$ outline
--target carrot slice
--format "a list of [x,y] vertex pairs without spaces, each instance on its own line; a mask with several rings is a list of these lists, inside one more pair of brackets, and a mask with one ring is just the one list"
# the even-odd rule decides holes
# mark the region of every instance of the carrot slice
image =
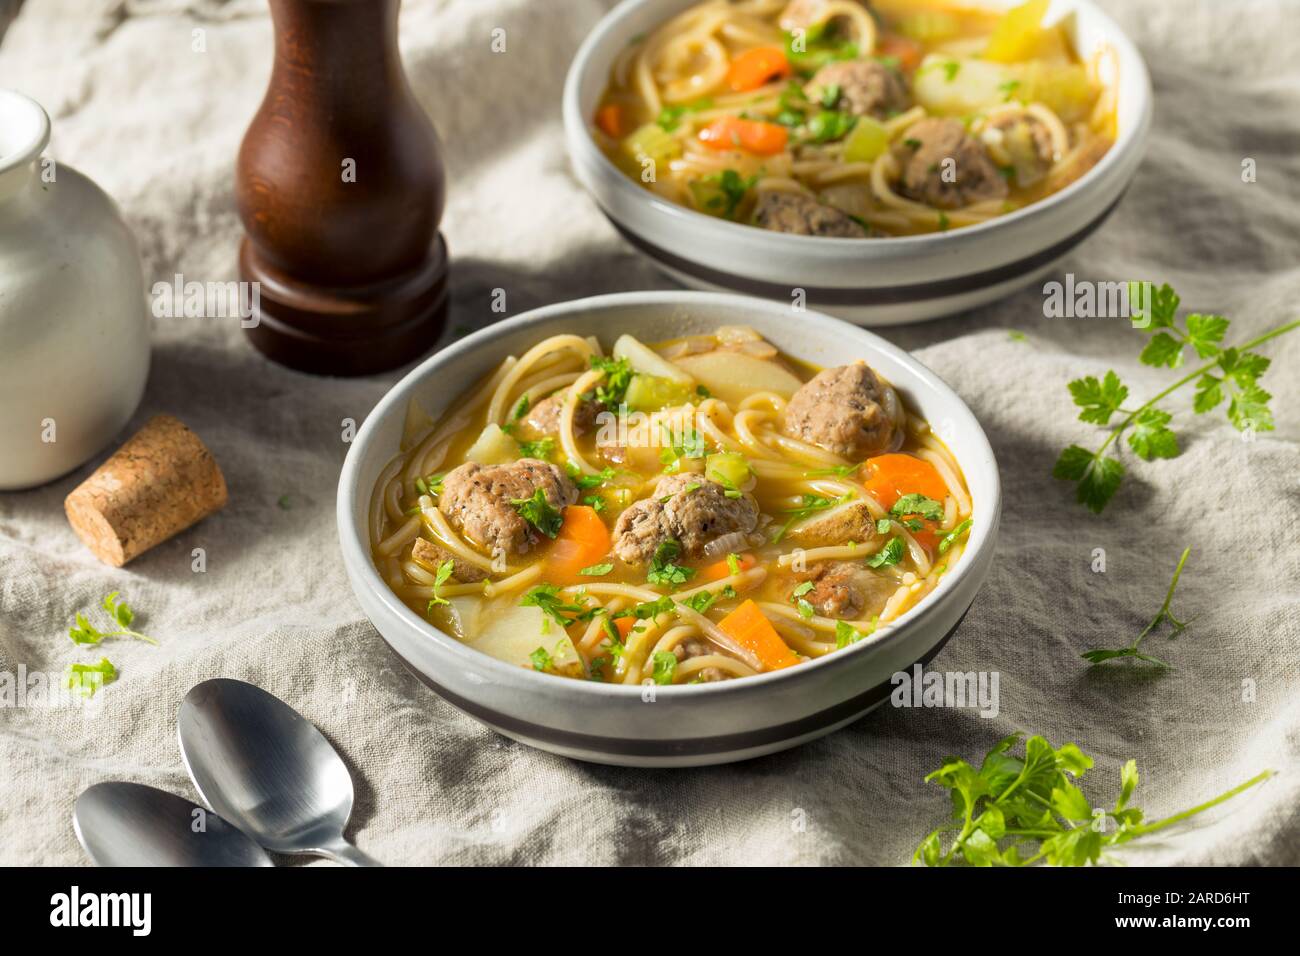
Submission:
[[719,627],[739,645],[753,654],[764,671],[782,669],[799,663],[799,658],[783,641],[774,627],[752,599],[747,599],[718,623]]
[[785,150],[788,140],[788,130],[782,125],[760,121],[743,119],[735,116],[726,116],[718,118],[699,131],[698,137],[701,142],[713,149],[723,150],[742,149],[758,155],[772,155]]
[[614,624],[624,643],[633,629],[639,622],[635,617],[628,616],[614,619]]
[[591,579],[579,574],[582,569],[598,563],[609,554],[611,542],[610,535],[603,521],[592,507],[581,505],[571,505],[565,509],[561,528],[546,558],[545,579],[553,584],[568,585]]
[[773,46],[751,48],[732,59],[726,81],[733,92],[743,92],[756,89],[774,80],[782,79],[791,75],[792,68],[781,48]]
[[923,52],[920,44],[915,41],[897,34],[886,34],[878,37],[875,54],[879,56],[896,58],[901,69],[909,73],[913,71],[919,66]]
[[611,137],[618,138],[622,135],[622,108],[617,104],[607,104],[598,110],[596,118],[596,124],[604,132]]
[[905,453],[891,453],[867,459],[863,467],[865,489],[886,509],[892,508],[899,498],[907,494],[919,494],[942,502],[948,493],[948,488],[936,468],[928,462]]
[[[702,580],[708,582],[717,581],[729,577],[733,574],[728,561],[726,559],[706,566],[700,570],[700,576]],[[756,565],[757,560],[754,555],[746,553],[739,556],[739,566],[741,571],[748,570]]]

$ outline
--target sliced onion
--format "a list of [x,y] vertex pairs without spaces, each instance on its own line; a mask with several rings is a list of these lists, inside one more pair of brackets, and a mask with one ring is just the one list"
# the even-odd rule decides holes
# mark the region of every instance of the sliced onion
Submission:
[[750,536],[746,533],[737,531],[723,535],[713,540],[704,546],[701,551],[703,558],[713,560],[730,553],[742,551],[749,546]]

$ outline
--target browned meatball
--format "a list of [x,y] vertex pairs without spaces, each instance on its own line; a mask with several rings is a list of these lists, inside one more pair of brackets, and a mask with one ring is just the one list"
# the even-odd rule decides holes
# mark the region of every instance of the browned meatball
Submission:
[[899,189],[904,195],[937,208],[952,209],[991,199],[1004,199],[1008,194],[1007,183],[981,144],[968,135],[963,124],[955,119],[925,118],[907,128],[903,139],[895,148],[895,155],[902,170]]
[[[868,60],[846,60],[829,63],[818,70],[806,86],[805,93],[808,99],[854,115],[883,118],[906,109],[908,105],[908,94],[906,84],[901,74],[879,62]],[[838,95],[833,105],[826,102],[829,91],[837,91]]]
[[753,218],[754,224],[769,230],[793,234],[850,238],[864,238],[868,235],[864,227],[842,211],[799,194],[778,192],[768,192],[761,195],[756,205]]
[[1042,180],[1055,161],[1055,145],[1047,125],[1032,115],[1025,113],[1007,113],[990,121],[981,138],[993,160],[1013,174],[1017,187],[1026,188]]
[[487,578],[487,573],[480,568],[466,561],[439,545],[424,538],[417,538],[412,547],[412,558],[430,571],[436,571],[440,565],[449,560],[453,562],[453,576],[456,581],[463,583],[474,583]]
[[847,561],[836,561],[817,564],[810,568],[806,580],[815,581],[814,587],[803,596],[820,615],[843,619],[858,619],[868,612],[875,612],[895,590],[896,584],[886,577],[876,573],[861,564]]
[[438,506],[453,527],[460,531],[478,548],[489,553],[526,553],[537,541],[539,536],[535,528],[522,517],[512,501],[531,498],[539,488],[551,507],[561,509],[577,500],[577,490],[573,483],[557,466],[534,459],[522,459],[512,463],[485,467],[473,462],[462,464],[445,476]]
[[795,393],[785,409],[783,432],[787,435],[819,446],[854,461],[891,449],[895,439],[894,421],[883,406],[896,407],[897,398],[866,364],[860,362],[821,371]]
[[616,556],[630,564],[641,564],[650,560],[659,546],[668,540],[676,540],[681,547],[681,556],[687,559],[698,558],[707,544],[723,535],[739,532],[746,534],[753,532],[757,523],[757,506],[749,495],[729,499],[722,484],[692,474],[681,474],[661,478],[650,497],[637,501],[622,513],[615,525],[613,550]]
[[[544,399],[531,408],[517,426],[517,433],[526,440],[536,440],[546,436],[554,436],[558,434],[561,414],[566,397],[564,392],[559,392]],[[579,400],[574,412],[574,431],[576,435],[583,435],[595,427],[597,416],[602,407],[593,401]]]

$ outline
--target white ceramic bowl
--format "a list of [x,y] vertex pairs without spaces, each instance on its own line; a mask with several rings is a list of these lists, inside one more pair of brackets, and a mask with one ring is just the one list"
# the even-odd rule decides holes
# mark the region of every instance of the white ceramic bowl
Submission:
[[[697,0],[627,0],[601,20],[577,53],[568,75],[563,102],[567,146],[576,175],[624,237],[675,278],[693,288],[742,292],[790,302],[795,289],[804,289],[808,305],[863,324],[883,325],[934,318],[988,303],[1032,282],[1099,227],[1117,204],[1141,161],[1151,120],[1152,98],[1149,76],[1139,51],[1104,12],[1088,0],[1054,0],[1047,22],[1063,22],[1084,59],[1105,47],[1113,51],[1118,95],[1118,140],[1101,161],[1075,183],[1042,201],[985,223],[941,233],[884,239],[843,239],[782,234],[711,217],[660,199],[620,172],[599,149],[590,133],[591,121],[617,55],[638,35],[649,32]],[[976,0],[980,6],[1003,10],[1020,0]]]
[[[357,600],[389,645],[426,684],[455,706],[498,731],[529,745],[580,759],[637,766],[704,765],[738,760],[784,749],[833,731],[862,716],[888,697],[890,676],[936,654],[961,621],[987,574],[992,560],[1000,507],[999,477],[992,450],[974,415],[951,389],[911,356],[874,335],[827,316],[742,296],[687,292],[642,292],[603,296],[545,307],[484,329],[444,349],[409,373],[374,408],[354,440],[342,470],[336,506],[343,560]],[[658,687],[611,685],[555,677],[504,663],[471,648],[435,628],[403,604],[380,577],[369,554],[367,507],[379,473],[397,452],[408,402],[414,398],[436,417],[509,354],[521,354],[541,339],[562,332],[599,336],[607,346],[622,331],[653,341],[737,323],[747,323],[788,354],[819,366],[834,366],[860,357],[886,376],[950,446],[963,469],[973,498],[975,520],[965,554],[929,596],[875,638],[790,669],[717,684]]]

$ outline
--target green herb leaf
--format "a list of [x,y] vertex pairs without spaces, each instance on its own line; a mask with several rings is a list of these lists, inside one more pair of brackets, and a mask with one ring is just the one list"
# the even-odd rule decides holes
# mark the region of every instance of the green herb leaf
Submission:
[[519,440],[518,443],[522,457],[545,461],[549,461],[556,447],[556,441],[553,437],[547,436],[534,441]]
[[1149,461],[1157,458],[1174,458],[1180,453],[1176,435],[1167,427],[1172,417],[1168,413],[1152,407],[1144,410],[1133,420],[1128,437],[1129,446],[1143,459]]
[[867,565],[872,568],[878,568],[899,564],[906,552],[905,544],[902,538],[894,537],[882,549],[867,560]]
[[552,668],[553,664],[553,660],[551,656],[544,648],[539,646],[529,656],[534,668],[538,671],[545,671]]
[[971,528],[973,524],[973,518],[967,518],[942,537],[938,542],[937,549],[939,554],[945,554],[959,538]]
[[1078,482],[1076,499],[1095,513],[1100,513],[1121,484],[1125,470],[1123,464],[1117,459],[1106,456],[1098,456],[1076,445],[1072,445],[1063,451],[1054,468],[1053,476],[1058,479]]
[[1140,361],[1148,366],[1176,368],[1182,365],[1183,359],[1183,347],[1181,342],[1162,330],[1154,335],[1140,354]]
[[920,494],[910,493],[900,497],[890,509],[890,514],[901,517],[916,514],[928,520],[938,521],[943,519],[945,510],[943,503]]
[[666,539],[656,549],[647,572],[647,581],[652,584],[673,587],[685,583],[696,573],[695,569],[681,566],[673,563],[682,551],[680,543],[672,539]]
[[1072,381],[1067,385],[1076,404],[1084,409],[1079,414],[1079,420],[1103,425],[1107,424],[1114,413],[1118,412],[1128,395],[1128,391],[1113,371],[1108,371],[1101,381],[1092,376]]
[[586,567],[578,571],[580,575],[597,577],[609,574],[614,570],[614,564],[607,562]]
[[522,499],[511,499],[511,503],[522,517],[544,535],[553,539],[557,536],[563,523],[562,511],[552,506],[541,488],[537,488],[531,497]]
[[103,686],[116,680],[118,673],[108,658],[102,657],[97,664],[70,663],[65,676],[65,686],[85,697],[92,697]]
[[652,679],[656,685],[669,685],[673,683],[678,661],[673,652],[661,651],[654,654],[652,658]]
[[1229,326],[1229,320],[1219,315],[1207,315],[1196,313],[1187,315],[1186,322],[1187,337],[1189,342],[1201,358],[1208,358],[1219,354],[1221,343]]

